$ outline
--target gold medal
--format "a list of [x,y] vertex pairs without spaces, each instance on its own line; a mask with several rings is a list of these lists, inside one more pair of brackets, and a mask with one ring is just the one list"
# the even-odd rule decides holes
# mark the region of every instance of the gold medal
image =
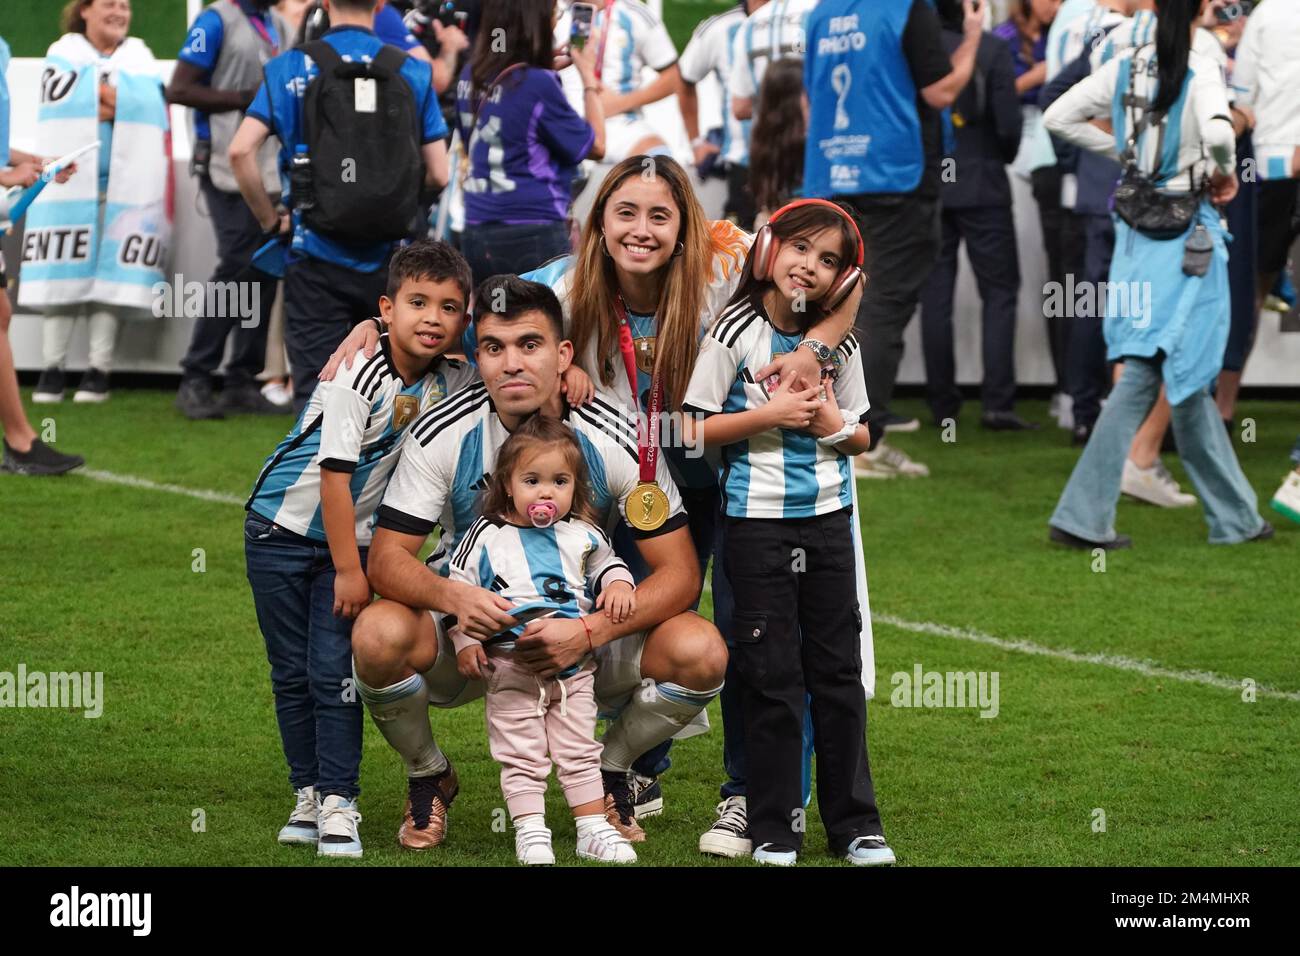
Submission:
[[633,339],[634,353],[637,369],[644,374],[651,374],[654,368],[656,341],[656,336],[638,337]]
[[669,503],[666,493],[654,482],[640,482],[624,501],[627,522],[639,531],[653,531],[662,526],[668,517]]
[[419,409],[419,398],[412,395],[399,394],[394,399],[394,405],[392,426],[395,431],[402,431],[416,416]]

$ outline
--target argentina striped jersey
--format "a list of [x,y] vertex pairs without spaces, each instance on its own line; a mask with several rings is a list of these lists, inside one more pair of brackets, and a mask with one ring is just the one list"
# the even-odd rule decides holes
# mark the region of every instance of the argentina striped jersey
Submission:
[[320,542],[326,542],[321,505],[320,469],[351,473],[350,488],[355,511],[357,544],[362,547],[370,541],[373,516],[394,468],[404,432],[417,415],[478,379],[477,373],[464,362],[439,358],[419,381],[407,387],[392,362],[387,333],[380,338],[380,349],[369,359],[358,358],[351,369],[341,367],[333,381],[319,383],[294,427],[265,462],[245,508],[291,531]]
[[[498,417],[486,386],[480,382],[426,413],[412,427],[402,455],[377,514],[377,525],[406,534],[426,536],[439,526],[442,531],[441,542],[427,563],[441,574],[447,574],[447,557],[482,512],[482,502],[500,447],[510,435]],[[593,504],[605,520],[605,528],[623,511],[624,501],[640,481],[636,422],[611,395],[599,392],[591,404],[578,408],[565,407],[563,419],[577,435],[589,472]],[[686,525],[686,515],[678,492],[661,455],[657,463],[656,480],[669,499],[668,519],[662,527],[650,532],[635,532],[638,537],[652,537]]]
[[[828,513],[851,506],[852,467],[848,458],[835,449],[822,446],[807,432],[777,428],[722,447],[722,488],[726,514],[741,518],[798,518]],[[732,304],[719,318],[702,345],[685,397],[684,410],[694,414],[736,413],[761,406],[768,401],[765,389],[753,376],[775,356],[793,351],[804,336],[800,333],[785,333],[774,327],[760,303],[753,300]],[[859,421],[869,408],[857,338],[850,334],[833,354],[839,372],[834,387],[835,398],[847,420]]]

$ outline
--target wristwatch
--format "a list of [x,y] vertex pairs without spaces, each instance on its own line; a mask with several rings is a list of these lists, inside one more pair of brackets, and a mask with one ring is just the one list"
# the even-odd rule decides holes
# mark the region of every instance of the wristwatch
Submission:
[[820,365],[824,365],[832,361],[833,352],[826,344],[814,339],[805,338],[799,344],[800,347],[807,347],[812,351],[817,360]]

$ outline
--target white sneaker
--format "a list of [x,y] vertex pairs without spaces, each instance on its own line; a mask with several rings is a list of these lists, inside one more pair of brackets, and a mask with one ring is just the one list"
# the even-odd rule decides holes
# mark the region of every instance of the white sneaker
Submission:
[[1182,492],[1178,483],[1167,470],[1159,459],[1150,468],[1142,469],[1135,465],[1131,459],[1127,458],[1124,463],[1121,486],[1121,492],[1132,497],[1162,508],[1176,508],[1194,506],[1198,500],[1195,495]]
[[1271,507],[1294,522],[1300,523],[1300,471],[1293,470],[1287,476],[1271,500]]
[[930,474],[927,466],[910,458],[907,454],[882,440],[873,451],[865,452],[855,457],[854,473],[857,478],[892,478],[898,476],[925,477]]
[[320,806],[318,855],[357,858],[362,857],[362,846],[359,838],[358,825],[362,818],[354,802],[334,793],[325,797]]
[[1056,420],[1058,427],[1065,430],[1073,430],[1074,426],[1073,411],[1073,400],[1067,393],[1057,392],[1053,394],[1049,408],[1049,412]]
[[589,828],[579,830],[576,843],[576,853],[579,858],[609,863],[637,863],[637,857],[630,841],[625,838],[605,820],[602,819]]
[[296,790],[297,802],[286,825],[278,832],[278,842],[285,845],[304,844],[317,845],[318,837],[318,826],[319,806],[314,787],[310,786]]
[[856,838],[850,845],[845,855],[845,859],[856,865],[868,866],[879,865],[893,865],[896,861],[895,854],[887,844],[883,836],[877,835]]
[[745,796],[740,795],[727,798],[717,805],[718,819],[708,831],[701,835],[698,848],[701,853],[730,858],[750,855],[752,851],[752,843],[749,837],[747,825],[747,804]]
[[797,859],[797,851],[793,848],[770,843],[765,843],[754,849],[752,858],[758,863],[788,867],[796,865]]
[[292,403],[292,391],[283,384],[277,381],[271,381],[262,386],[261,393],[268,401],[275,405],[288,408]]
[[516,856],[519,863],[531,866],[554,866],[555,860],[551,842],[551,831],[541,823],[533,823],[520,827],[516,827],[515,836]]

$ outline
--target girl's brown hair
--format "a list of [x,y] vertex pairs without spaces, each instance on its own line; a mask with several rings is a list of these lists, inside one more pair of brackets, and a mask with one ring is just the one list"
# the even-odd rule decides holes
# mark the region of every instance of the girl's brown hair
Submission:
[[482,511],[484,515],[510,520],[513,507],[509,486],[516,469],[525,458],[535,452],[558,446],[574,476],[573,502],[568,516],[577,517],[600,528],[602,523],[592,499],[588,467],[574,432],[562,422],[535,414],[522,422],[500,448],[484,499]]
[[750,185],[759,210],[773,211],[788,201],[803,179],[806,126],[802,105],[803,83],[803,60],[794,58],[784,58],[771,63],[764,74],[751,136]]
[[[767,226],[778,241],[784,243],[797,238],[811,236],[827,228],[838,228],[841,240],[841,271],[856,264],[858,234],[849,218],[850,214],[847,209],[841,213],[818,203],[798,206],[775,218]],[[753,248],[746,259],[737,289],[725,309],[741,302],[759,300],[771,284],[771,280],[759,280],[754,274]],[[826,315],[818,302],[808,302],[803,312],[804,330],[818,323]]]
[[662,269],[662,284],[656,311],[658,317],[654,372],[664,384],[666,410],[680,407],[698,352],[699,331],[716,250],[707,219],[687,175],[680,165],[668,157],[633,156],[614,166],[601,185],[584,229],[572,274],[573,280],[569,295],[570,334],[576,361],[585,361],[589,345],[594,341],[597,369],[584,369],[607,388],[613,384],[615,372],[623,375],[623,366],[618,357],[617,280],[614,263],[604,247],[603,218],[608,199],[631,177],[649,172],[667,184],[681,218],[677,239],[682,248]]

